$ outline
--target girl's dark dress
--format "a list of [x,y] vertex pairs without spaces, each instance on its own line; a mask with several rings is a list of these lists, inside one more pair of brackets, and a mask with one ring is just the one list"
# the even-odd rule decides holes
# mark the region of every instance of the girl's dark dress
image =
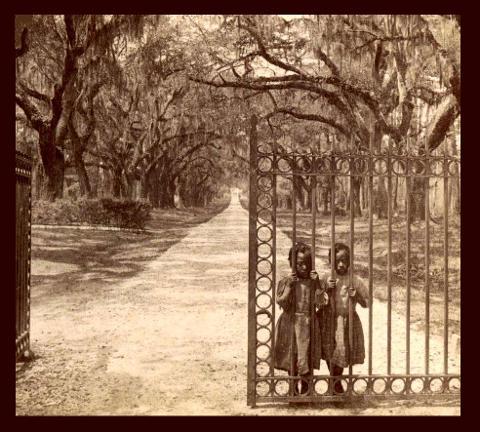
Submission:
[[[364,307],[368,307],[369,301],[368,291],[362,281],[356,276],[353,277],[353,285],[356,291],[353,301],[353,308],[352,321],[353,325],[352,338],[353,342],[351,351],[350,353],[349,338],[348,295],[347,289],[350,283],[348,275],[344,276],[337,275],[337,285],[334,291],[328,290],[329,298],[328,305],[319,310],[318,315],[321,329],[322,359],[329,361],[341,367],[345,367],[356,364],[363,364],[365,356],[364,336],[361,321],[355,309],[357,303]],[[327,283],[327,277],[325,277],[321,283]]]
[[[296,290],[291,288],[292,277],[288,276],[279,281],[276,296],[276,301],[283,310],[277,322],[276,330],[275,355],[274,368],[301,375],[310,373],[310,343],[313,339],[313,368],[319,370],[322,353],[321,335],[318,315],[314,312],[313,338],[311,336],[310,321],[310,304],[313,297],[311,290],[315,289],[318,297],[313,300],[317,307],[322,306],[323,297],[319,296],[321,289],[320,281],[315,282],[311,279],[301,279],[296,284]],[[291,371],[291,365],[292,345],[296,362],[295,371]],[[294,329],[294,344],[292,344],[292,325]],[[295,313],[293,309],[293,301],[296,301]]]

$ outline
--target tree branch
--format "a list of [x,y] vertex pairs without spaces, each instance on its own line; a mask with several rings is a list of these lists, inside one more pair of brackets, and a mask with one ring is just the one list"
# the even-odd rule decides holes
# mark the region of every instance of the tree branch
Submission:
[[330,69],[331,73],[335,76],[339,76],[339,70],[338,68],[333,62],[323,51],[320,47],[317,47],[314,51],[319,59],[324,62],[326,66]]
[[318,94],[326,98],[343,113],[348,113],[349,109],[341,99],[338,94],[323,89],[311,83],[304,81],[281,82],[274,84],[264,83],[266,84],[258,84],[248,81],[236,82],[226,81],[222,83],[217,83],[215,82],[193,77],[189,77],[190,80],[204,84],[210,85],[216,87],[222,87],[226,88],[230,87],[264,91],[269,90],[273,90],[296,89],[308,91]]
[[18,79],[18,84],[22,91],[23,91],[28,95],[37,99],[50,105],[51,101],[51,99],[46,95],[33,89],[30,89],[26,84],[19,80]]
[[302,113],[295,111],[291,109],[283,108],[278,108],[271,114],[274,115],[280,113],[287,114],[299,119],[312,121],[319,122],[329,125],[341,132],[344,136],[349,137],[351,136],[351,132],[347,131],[342,125],[329,118],[320,115],[308,113]]
[[454,95],[451,95],[443,100],[434,114],[433,118],[426,131],[426,139],[427,145],[430,151],[434,150],[442,143],[446,136],[446,134],[459,114],[458,106]]
[[28,30],[27,28],[24,28],[21,35],[21,44],[20,48],[16,48],[15,51],[15,57],[16,59],[24,55],[28,50],[29,49]]
[[33,104],[29,102],[27,98],[23,97],[17,93],[15,97],[16,104],[23,110],[27,118],[31,124],[33,128],[39,132],[43,130],[48,127],[48,121]]
[[239,28],[246,30],[256,41],[259,48],[260,55],[266,60],[270,63],[283,69],[289,71],[294,72],[300,76],[305,78],[309,75],[305,73],[305,72],[298,68],[294,66],[288,64],[274,57],[268,53],[262,39],[259,34],[248,26],[242,25],[244,24],[239,23]]
[[237,158],[243,162],[247,165],[249,166],[250,165],[250,161],[242,155],[238,154],[234,148],[232,148],[232,156]]

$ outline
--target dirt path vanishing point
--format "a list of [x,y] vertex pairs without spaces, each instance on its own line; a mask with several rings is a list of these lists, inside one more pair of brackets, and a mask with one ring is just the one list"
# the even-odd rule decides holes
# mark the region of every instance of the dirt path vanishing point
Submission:
[[[68,304],[61,313],[49,311],[49,303],[32,307],[32,337],[42,358],[32,364],[24,381],[17,384],[17,413],[31,415],[323,415],[443,415],[460,415],[460,406],[423,406],[416,402],[361,405],[339,409],[332,405],[316,406],[261,405],[254,409],[246,407],[248,215],[234,194],[229,208],[206,223],[194,227],[187,236],[149,264],[145,271],[116,286],[115,294],[100,302],[92,298],[81,312],[69,313]],[[374,302],[374,372],[381,372],[385,365],[386,305]],[[419,350],[412,353],[412,372],[423,365],[423,333],[412,332],[412,344]],[[441,340],[433,338],[431,345],[432,372],[441,371],[443,346]],[[278,262],[285,256],[290,244],[286,236],[277,231]],[[392,316],[394,337],[404,337],[404,318]],[[403,366],[402,341],[392,353],[393,364]],[[42,406],[42,398],[54,394],[57,402]],[[367,335],[368,312],[362,309],[361,318]],[[459,370],[459,358],[450,358],[451,370]],[[19,392],[31,394],[31,399],[21,397],[24,405],[18,406]],[[355,372],[363,372],[367,364],[353,368]],[[25,406],[28,400],[37,403],[36,408]],[[289,269],[280,263],[279,272],[285,272]],[[323,362],[320,373],[325,373]]]

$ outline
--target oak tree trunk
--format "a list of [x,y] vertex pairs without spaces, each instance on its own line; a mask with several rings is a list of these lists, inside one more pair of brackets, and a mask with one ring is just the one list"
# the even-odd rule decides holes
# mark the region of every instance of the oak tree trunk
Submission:
[[74,151],[73,161],[78,178],[79,182],[80,192],[81,196],[85,196],[90,197],[92,196],[92,190],[90,182],[83,158],[82,152],[78,151]]

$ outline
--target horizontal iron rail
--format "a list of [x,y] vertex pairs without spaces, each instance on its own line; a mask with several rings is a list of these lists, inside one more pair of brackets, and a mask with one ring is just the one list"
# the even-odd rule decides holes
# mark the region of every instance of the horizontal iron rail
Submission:
[[[332,402],[339,402],[358,399],[363,400],[367,399],[376,400],[391,400],[420,399],[432,399],[432,394],[420,394],[410,393],[408,394],[383,394],[377,395],[371,394],[333,395],[311,396],[257,396],[257,403],[279,402],[302,403],[315,402],[313,403]],[[446,400],[459,401],[459,398],[457,394],[447,393],[438,394],[439,399]]]
[[[375,177],[385,177],[388,173],[379,173],[367,171],[358,174],[348,173],[343,173],[339,171],[331,171],[327,170],[315,172],[303,172],[300,170],[294,173],[295,176],[330,176],[334,175],[340,177],[363,177],[366,175],[371,175]],[[428,175],[411,173],[407,174],[402,173],[398,174],[393,172],[393,176],[398,177],[409,177],[422,178],[444,178],[444,175],[436,174],[430,174]],[[267,171],[258,171],[263,174],[267,173],[271,173],[275,175],[284,177],[291,176],[293,172],[284,172],[277,170],[271,170]],[[449,178],[457,178],[460,176],[457,174],[451,174],[446,177]]]
[[[436,378],[453,379],[453,378],[460,379],[460,374],[388,374],[373,374],[369,375],[365,374],[343,374],[337,378],[344,379],[350,378],[357,379],[391,379],[406,378],[411,379],[422,378],[426,379],[427,378],[431,380]],[[293,379],[298,379],[298,376],[278,375],[273,376],[267,375],[269,376],[257,376],[256,380],[260,382],[261,381],[283,381]],[[333,377],[330,375],[315,375],[312,377],[316,380],[321,380],[330,379]]]

